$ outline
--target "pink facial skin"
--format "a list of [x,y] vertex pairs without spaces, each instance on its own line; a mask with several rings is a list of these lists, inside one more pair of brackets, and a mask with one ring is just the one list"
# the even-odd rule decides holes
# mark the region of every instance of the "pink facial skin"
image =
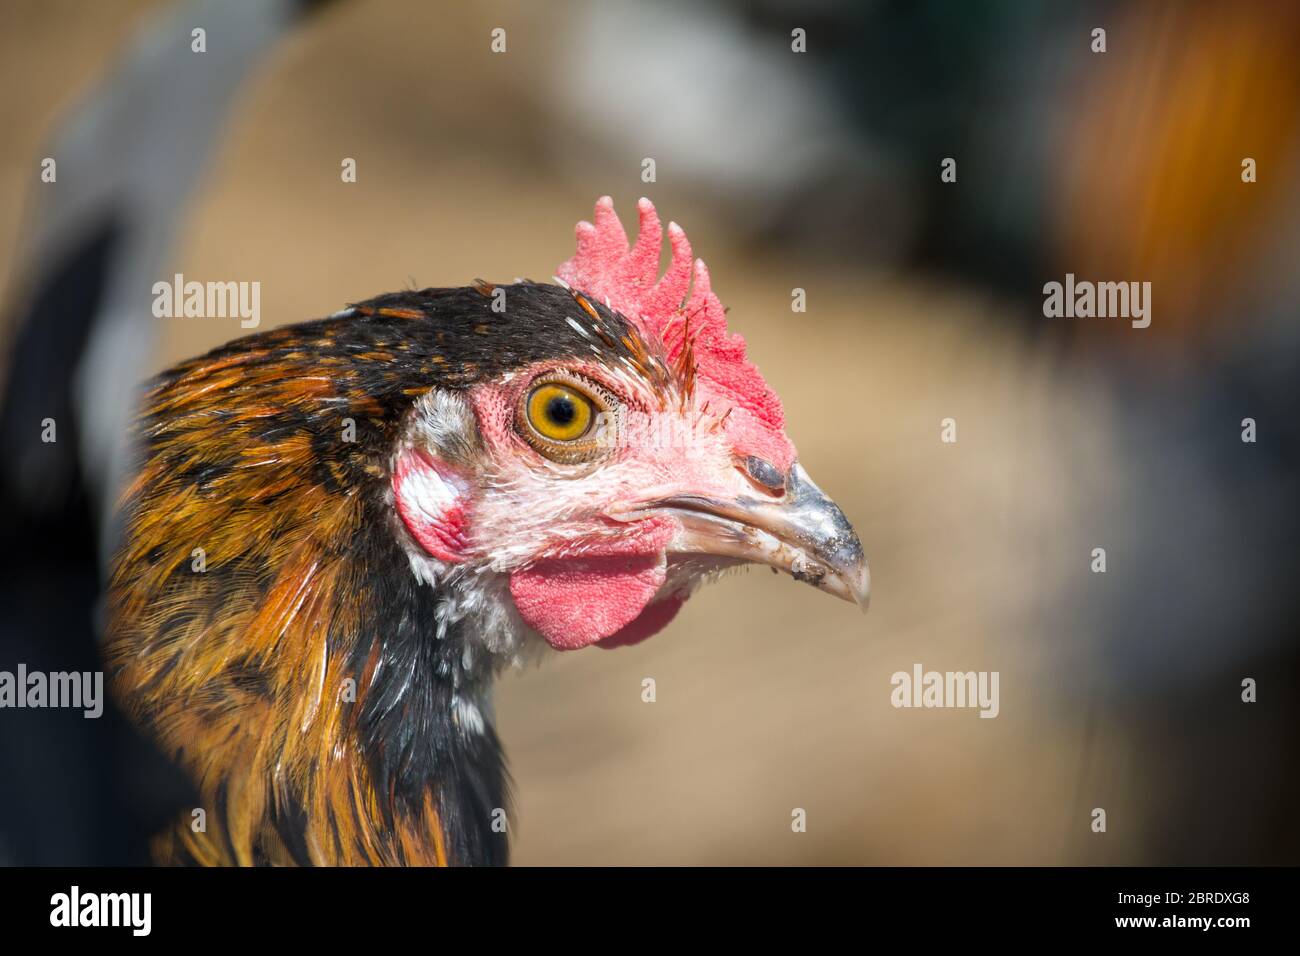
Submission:
[[549,364],[526,370],[506,383],[488,383],[471,389],[470,398],[484,447],[487,474],[472,514],[471,548],[500,556],[503,550],[491,542],[509,542],[510,557],[505,566],[515,604],[523,620],[557,649],[569,650],[594,644],[621,646],[642,640],[669,623],[686,595],[665,592],[667,551],[680,526],[672,516],[635,516],[637,506],[677,492],[734,495],[744,489],[729,438],[718,417],[689,403],[684,410],[672,402],[665,410],[644,381],[598,364],[566,362],[563,368],[619,397],[623,406],[616,437],[607,456],[593,464],[561,465],[544,458],[516,433],[513,423],[514,410],[537,374],[556,370]]
[[735,488],[718,488],[706,475],[734,471],[717,418],[675,408],[666,419],[648,385],[595,364],[576,362],[563,367],[622,399],[621,425],[609,455],[596,464],[561,465],[544,458],[515,432],[513,413],[537,374],[556,370],[553,364],[540,365],[508,380],[478,386],[468,393],[483,451],[474,466],[453,467],[422,446],[405,448],[393,464],[392,483],[397,513],[422,550],[447,564],[471,564],[508,573],[510,590],[522,620],[557,649],[570,650],[601,642],[618,647],[645,639],[667,624],[683,603],[684,595],[664,593],[668,548],[680,525],[667,516],[634,517],[629,514],[641,502],[688,488],[734,492]]

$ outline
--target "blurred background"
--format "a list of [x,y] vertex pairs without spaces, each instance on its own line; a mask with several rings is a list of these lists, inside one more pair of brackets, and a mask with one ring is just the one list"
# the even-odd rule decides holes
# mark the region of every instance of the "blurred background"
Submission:
[[[762,572],[732,576],[696,596],[666,633],[634,648],[556,656],[501,680],[496,715],[517,786],[513,859],[520,864],[1226,864],[1300,862],[1297,432],[1300,314],[1300,7],[1278,3],[610,2],[431,4],[405,0],[261,3],[5,0],[0,13],[0,286],[3,290],[4,565],[0,596],[0,669],[94,667],[97,531],[134,385],[161,368],[243,334],[236,320],[154,319],[150,284],[171,277],[261,281],[262,328],[318,317],[383,291],[548,276],[573,250],[572,226],[607,192],[629,225],[640,194],[686,228],[764,375],[781,396],[803,463],[856,524],[874,571],[869,615]],[[143,839],[185,796],[185,787],[113,713],[93,722],[72,711],[0,711],[0,863],[142,861]],[[892,673],[925,669],[1000,671],[1001,715],[890,707]],[[1043,283],[1079,279],[1152,282],[1152,323],[1043,317]],[[59,419],[57,447],[38,442],[44,417]],[[189,51],[193,27],[206,28],[207,54]],[[1107,833],[1090,831],[1092,808],[1107,809]],[[57,158],[57,183],[41,182],[43,158]],[[1245,677],[1258,681],[1258,703],[1240,701]],[[952,417],[958,442],[940,442],[940,420]],[[791,832],[792,809],[807,810],[807,833]],[[1095,547],[1107,549],[1107,573],[1090,571]],[[357,182],[340,181],[343,158],[356,159]],[[807,312],[791,312],[792,289],[806,289]],[[945,157],[957,159],[957,182],[940,181]],[[806,30],[807,53],[791,52],[793,29]],[[1257,420],[1258,441],[1240,440],[1245,417]],[[645,677],[657,681],[657,702],[640,700]],[[1242,182],[1244,158],[1256,160],[1257,182]],[[505,29],[506,52],[491,52],[493,29]]]

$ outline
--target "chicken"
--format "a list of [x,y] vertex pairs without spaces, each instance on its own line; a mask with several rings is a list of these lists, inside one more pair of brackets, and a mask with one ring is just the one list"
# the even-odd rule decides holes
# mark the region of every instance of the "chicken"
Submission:
[[662,228],[649,200],[639,202],[639,238],[631,248],[608,196],[577,230],[577,254],[559,268],[556,284],[520,283],[385,294],[320,320],[249,336],[163,373],[148,389],[138,428],[139,468],[123,494],[124,537],[110,580],[106,651],[115,690],[129,711],[189,773],[203,802],[154,841],[158,861],[209,864],[499,864],[507,861],[508,778],[487,703],[494,676],[545,644],[560,650],[635,644],[667,626],[695,586],[740,563],[766,564],[866,608],[869,572],[853,527],[799,465],[778,398],[749,361],[683,231],[670,223],[671,264],[659,277]]

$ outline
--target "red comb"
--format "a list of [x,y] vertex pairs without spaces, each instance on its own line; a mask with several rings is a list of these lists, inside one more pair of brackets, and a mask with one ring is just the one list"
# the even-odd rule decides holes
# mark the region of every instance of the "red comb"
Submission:
[[[767,433],[751,450],[786,468],[793,459],[793,449],[784,435],[784,418],[780,400],[746,356],[744,339],[727,331],[725,309],[711,289],[709,273],[702,260],[693,260],[690,243],[684,231],[673,222],[667,226],[672,258],[663,276],[658,275],[663,229],[652,202],[644,198],[638,201],[639,231],[635,245],[631,246],[608,195],[596,202],[594,224],[582,220],[576,227],[577,253],[558,268],[557,276],[572,288],[604,302],[634,323],[644,338],[661,341],[671,364],[685,347],[688,328],[696,363],[697,383],[714,399],[709,405],[720,412],[719,403],[743,414],[733,425],[742,435],[755,425]],[[728,431],[733,431],[732,424],[728,415]]]

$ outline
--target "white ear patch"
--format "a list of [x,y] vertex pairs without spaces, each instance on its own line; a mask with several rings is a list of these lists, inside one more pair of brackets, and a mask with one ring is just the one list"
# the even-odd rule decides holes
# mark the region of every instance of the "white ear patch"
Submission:
[[392,483],[397,511],[408,531],[426,553],[443,562],[455,563],[463,560],[467,544],[470,486],[460,469],[478,450],[477,427],[472,412],[461,398],[455,394],[433,391],[423,398],[413,412],[392,468]]
[[399,457],[394,467],[392,481],[398,513],[409,532],[426,552],[441,561],[453,563],[463,560],[463,554],[467,546],[468,516],[468,485],[444,463],[419,448],[407,448]]

